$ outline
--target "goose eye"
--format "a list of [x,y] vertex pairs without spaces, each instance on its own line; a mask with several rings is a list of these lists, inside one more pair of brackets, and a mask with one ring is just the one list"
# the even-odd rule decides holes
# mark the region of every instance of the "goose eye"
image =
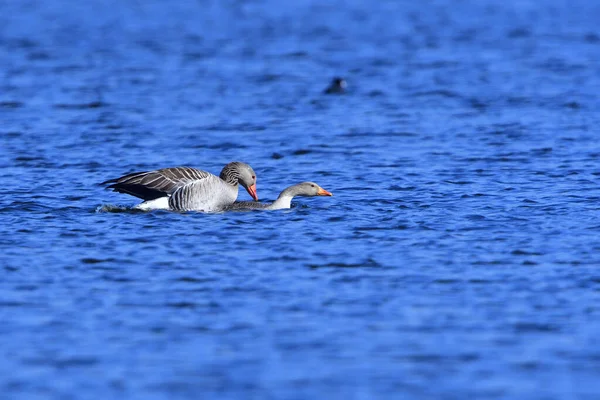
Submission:
[[253,181],[256,177],[254,176],[252,176]]
[[310,184],[312,185],[310,186],[314,188],[316,186],[314,184]]

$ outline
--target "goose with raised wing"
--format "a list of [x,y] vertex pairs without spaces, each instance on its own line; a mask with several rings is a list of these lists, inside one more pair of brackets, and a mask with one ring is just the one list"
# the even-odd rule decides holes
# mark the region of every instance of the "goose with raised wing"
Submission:
[[134,208],[144,210],[164,209],[178,211],[196,211],[209,212],[220,211],[236,201],[238,194],[238,185],[242,185],[254,200],[258,200],[256,189],[256,175],[253,169],[247,164],[240,162],[231,162],[224,167],[219,176],[191,167],[179,167],[167,168],[151,171],[133,173],[101,183],[109,185],[107,188],[120,193],[125,193],[145,200]]
[[303,182],[289,187],[283,190],[275,202],[271,203],[265,203],[245,201],[237,202],[227,206],[223,209],[226,211],[241,211],[259,209],[268,210],[289,209],[291,206],[291,202],[294,197],[299,196],[311,197],[318,196],[333,196],[333,194],[322,188],[317,184],[313,182]]

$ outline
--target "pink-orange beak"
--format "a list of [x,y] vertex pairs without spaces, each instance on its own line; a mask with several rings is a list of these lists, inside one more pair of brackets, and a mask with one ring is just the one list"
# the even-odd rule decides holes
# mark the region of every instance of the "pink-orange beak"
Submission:
[[317,193],[318,196],[333,196],[333,194],[326,190],[320,187]]
[[256,188],[256,184],[253,184],[247,188],[247,191],[255,201],[258,201],[258,198]]

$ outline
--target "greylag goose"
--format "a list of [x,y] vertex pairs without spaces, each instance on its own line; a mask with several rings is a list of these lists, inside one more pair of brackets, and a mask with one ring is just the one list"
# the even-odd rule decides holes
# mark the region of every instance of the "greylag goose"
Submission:
[[246,201],[236,202],[225,207],[224,210],[228,211],[260,209],[269,210],[287,209],[291,207],[291,200],[296,196],[304,196],[308,197],[321,196],[333,196],[333,194],[322,188],[317,184],[313,182],[304,182],[289,187],[283,190],[275,202],[271,203],[263,203]]
[[236,201],[238,194],[238,183],[244,187],[254,200],[258,200],[256,189],[256,174],[250,166],[241,162],[231,162],[224,167],[218,177],[208,172],[189,167],[180,167],[166,168],[152,171],[132,173],[121,177],[103,182],[102,185],[109,184],[107,188],[120,193],[125,193],[145,200],[134,208],[143,210],[164,209],[179,211],[202,211],[206,212],[219,211]]

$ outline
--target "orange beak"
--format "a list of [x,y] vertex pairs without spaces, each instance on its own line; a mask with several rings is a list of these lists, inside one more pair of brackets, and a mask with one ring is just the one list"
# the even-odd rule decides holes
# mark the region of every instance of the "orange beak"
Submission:
[[333,196],[333,194],[322,188],[319,188],[317,195],[322,196]]
[[258,198],[256,188],[256,184],[253,184],[247,188],[247,191],[255,201],[258,201]]

